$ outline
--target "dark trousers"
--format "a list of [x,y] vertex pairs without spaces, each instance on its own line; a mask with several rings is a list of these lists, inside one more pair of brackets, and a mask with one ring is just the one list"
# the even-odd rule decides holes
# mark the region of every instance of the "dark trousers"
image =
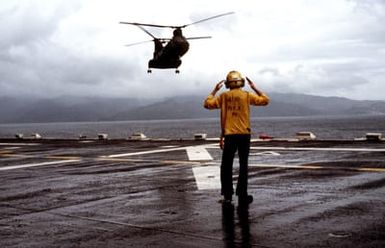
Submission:
[[221,194],[227,199],[231,199],[233,194],[233,162],[236,151],[238,151],[239,161],[239,173],[237,185],[236,190],[236,194],[241,197],[247,195],[248,177],[248,159],[250,147],[250,135],[238,134],[234,135],[225,135],[223,154],[222,153],[221,172]]

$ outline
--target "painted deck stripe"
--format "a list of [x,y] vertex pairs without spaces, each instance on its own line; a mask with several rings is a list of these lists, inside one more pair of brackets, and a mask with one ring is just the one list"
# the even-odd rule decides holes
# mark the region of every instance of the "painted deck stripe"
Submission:
[[31,163],[27,164],[10,166],[0,167],[0,171],[12,170],[17,169],[26,168],[43,166],[50,165],[54,165],[68,163],[79,162],[80,160],[75,159],[73,160],[66,160],[56,161],[37,163]]
[[362,152],[360,151],[367,152],[385,152],[385,149],[383,148],[328,148],[308,147],[251,147],[251,149],[258,150],[285,150],[304,151],[353,151]]
[[0,150],[0,154],[2,157],[6,157],[23,158],[38,158],[51,159],[66,160],[70,160],[75,159],[80,160],[81,158],[82,157],[76,156],[63,156],[59,155],[55,156],[40,156],[34,155],[22,154],[6,153],[2,153]]
[[14,145],[21,146],[31,146],[42,145],[39,143],[0,143],[0,146],[16,146]]
[[262,151],[264,152],[251,153],[248,155],[253,156],[277,156],[282,155],[276,152],[270,151]]
[[385,172],[385,168],[380,168],[360,167],[347,167],[329,166],[309,165],[288,165],[268,164],[249,164],[249,167],[271,168],[279,168],[298,169],[334,169],[349,170],[367,172]]
[[178,160],[168,160],[150,159],[139,159],[121,158],[115,158],[103,157],[99,157],[94,160],[98,161],[102,161],[121,162],[157,162],[165,164],[176,164],[181,165],[179,164],[194,165],[201,165],[201,163],[199,162],[194,161]]
[[10,147],[5,147],[2,149],[7,150],[14,150],[19,149],[22,147],[12,146]]
[[116,154],[104,156],[100,156],[103,157],[113,158],[126,157],[133,156],[150,154],[157,153],[161,153],[175,151],[185,150],[189,149],[193,148],[191,149],[197,148],[195,149],[204,148],[211,148],[214,146],[211,144],[207,145],[190,146],[180,147],[179,147],[163,149],[148,150],[139,152],[126,153],[120,154]]
[[0,155],[5,155],[10,154],[13,152],[10,150],[0,150]]
[[155,153],[160,153],[173,151],[184,150],[187,148],[185,147],[177,147],[179,148],[162,149],[148,150],[140,152],[125,153],[121,154],[116,154],[105,156],[101,156],[104,157],[114,158],[125,157],[140,155],[143,155]]
[[313,165],[287,165],[269,164],[249,164],[249,167],[253,167],[268,168],[282,168],[299,169],[318,169],[327,168],[325,167]]
[[194,167],[192,168],[198,190],[219,189],[221,188],[220,181],[220,167],[218,166],[203,166],[201,167]]
[[385,172],[385,168],[357,168],[358,171],[371,172]]
[[187,154],[190,161],[210,161],[214,159],[212,157],[204,147],[200,146],[195,146],[197,147],[190,147],[186,148]]

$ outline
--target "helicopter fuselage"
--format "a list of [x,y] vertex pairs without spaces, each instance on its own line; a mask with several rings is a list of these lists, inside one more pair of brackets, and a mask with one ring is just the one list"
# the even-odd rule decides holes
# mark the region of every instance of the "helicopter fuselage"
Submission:
[[154,58],[149,61],[148,66],[150,68],[165,69],[169,69],[173,68],[177,69],[182,63],[180,58],[185,54],[186,54],[189,49],[189,44],[185,37],[181,36],[175,36],[163,47],[159,47],[159,44],[156,44],[155,47]]

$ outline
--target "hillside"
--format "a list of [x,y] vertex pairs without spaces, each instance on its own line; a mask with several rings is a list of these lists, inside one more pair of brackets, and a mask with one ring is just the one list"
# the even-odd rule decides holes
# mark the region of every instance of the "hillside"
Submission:
[[[168,98],[158,101],[153,100],[146,103],[137,99],[111,98],[95,98],[64,97],[56,99],[20,99],[5,97],[0,99],[0,123],[56,122],[99,121],[136,120],[163,119],[180,119],[197,118],[218,117],[218,111],[210,111],[203,108],[203,101],[205,96],[184,96]],[[385,114],[385,101],[360,101],[337,97],[326,97],[298,94],[270,93],[271,103],[266,107],[259,107],[253,108],[252,116],[300,116],[323,115],[352,115],[375,114]]]

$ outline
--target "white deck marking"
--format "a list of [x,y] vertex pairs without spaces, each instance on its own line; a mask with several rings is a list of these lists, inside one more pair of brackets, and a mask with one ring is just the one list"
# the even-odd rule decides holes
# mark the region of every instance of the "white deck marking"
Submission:
[[320,169],[325,168],[325,167],[314,165],[288,165],[270,164],[249,164],[249,167],[253,167],[270,168],[282,168],[299,169]]
[[163,149],[146,150],[146,151],[127,153],[120,154],[116,154],[105,156],[100,156],[103,157],[113,158],[126,157],[139,155],[143,155],[157,153],[161,153],[175,151],[186,150],[188,153],[188,150],[192,151],[191,154],[195,153],[199,153],[201,154],[194,157],[198,158],[199,156],[203,158],[204,155],[205,159],[196,159],[199,160],[213,160],[211,156],[206,150],[205,148],[210,148],[214,146],[210,144],[208,145],[188,146],[182,147],[178,147]]
[[198,190],[219,189],[220,189],[221,185],[220,184],[220,167],[218,166],[204,166],[200,167],[194,167],[192,168]]
[[15,147],[5,147],[1,149],[8,150],[14,150],[19,149],[22,147],[18,147],[14,146]]
[[357,168],[357,171],[370,172],[385,172],[385,168]]
[[385,149],[383,148],[332,148],[324,147],[326,148],[318,147],[252,147],[249,149],[260,150],[285,150],[304,151],[350,151],[355,152],[353,151],[362,152],[360,151],[367,152],[385,152]]
[[54,161],[48,162],[34,163],[19,165],[10,166],[0,167],[0,171],[12,170],[17,169],[34,167],[50,165],[54,165],[68,163],[78,162],[81,160],[77,159],[72,159],[74,160],[68,160]]
[[214,159],[212,157],[204,147],[200,146],[195,146],[197,147],[187,147],[186,149],[188,157],[190,161],[210,161]]
[[23,146],[31,146],[42,145],[39,143],[0,143],[0,146],[16,146],[14,145]]
[[252,153],[248,154],[251,156],[279,156],[280,154],[276,152],[270,151],[266,151],[262,152]]
[[134,156],[138,155],[142,155],[156,153],[168,152],[173,151],[184,150],[187,148],[185,147],[176,147],[178,148],[161,149],[149,150],[138,152],[127,153],[119,154],[110,155],[106,156],[101,156],[104,157],[114,158],[125,157]]
[[360,167],[346,167],[330,166],[310,165],[287,165],[269,164],[249,164],[249,167],[253,167],[270,168],[279,168],[298,169],[332,169],[351,170],[355,171],[372,172],[385,172],[385,168],[380,168]]

